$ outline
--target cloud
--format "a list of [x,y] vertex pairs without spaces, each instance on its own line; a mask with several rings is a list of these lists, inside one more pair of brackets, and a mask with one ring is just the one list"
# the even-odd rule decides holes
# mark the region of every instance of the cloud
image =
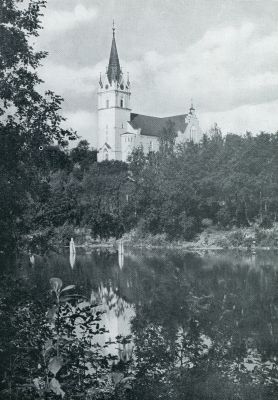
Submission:
[[77,4],[72,10],[68,11],[60,9],[47,8],[45,14],[43,18],[43,25],[46,33],[52,32],[56,32],[55,33],[75,28],[76,26],[89,21],[96,18],[97,14],[97,9],[93,7],[86,8],[83,4]]
[[[262,35],[253,23],[246,22],[237,28],[232,26],[207,31],[201,39],[179,53],[163,55],[153,51],[145,53],[141,60],[135,60],[127,64],[132,84],[133,92],[132,101],[137,111],[157,115],[163,115],[186,112],[192,96],[200,113],[204,113],[203,121],[208,123],[211,117],[223,121],[224,129],[232,130],[233,125],[236,130],[241,129],[273,130],[277,123],[274,117],[275,109],[273,105],[278,97],[278,54],[275,50],[278,42],[278,31],[271,32],[267,35]],[[271,106],[267,106],[270,101]]]
[[66,128],[71,128],[76,131],[79,136],[82,137],[78,140],[82,139],[86,139],[93,147],[97,147],[97,118],[96,113],[91,112],[83,110],[77,110],[74,112],[64,114],[67,120],[64,124]]
[[245,133],[246,131],[250,131],[256,135],[262,131],[274,133],[278,131],[278,115],[277,111],[278,107],[278,100],[275,101],[261,104],[251,105],[244,105],[229,111],[211,112],[207,112],[200,114],[200,123],[206,132],[216,121],[224,133],[229,132],[239,134]]
[[91,105],[97,102],[96,95],[99,77],[100,72],[105,70],[106,61],[102,61],[91,67],[74,68],[69,66],[54,63],[46,60],[45,64],[40,68],[39,73],[40,78],[45,82],[41,85],[43,89],[52,90],[63,97],[67,100],[68,105],[72,104],[74,108],[78,102],[82,103],[82,100],[90,98],[90,101],[87,106],[87,109],[91,108]]
[[55,89],[55,92],[64,96],[66,94],[71,92],[76,95],[80,95],[93,92],[95,90],[97,82],[96,77],[97,72],[96,70],[97,66],[94,68],[85,67],[78,69],[74,69],[64,65],[58,65],[51,62],[47,62],[40,70],[40,76],[45,82],[45,86],[49,89]]
[[[228,131],[240,133],[249,130],[256,132],[263,130],[276,132],[278,124],[277,112],[278,94],[278,53],[276,49],[278,41],[278,30],[263,34],[254,23],[246,22],[239,26],[226,26],[209,30],[197,41],[178,52],[173,53],[168,49],[164,53],[153,50],[145,53],[141,59],[120,60],[123,71],[130,73],[132,95],[131,99],[133,112],[164,116],[187,112],[192,98],[197,109],[202,128],[206,131],[215,121],[221,126],[224,132]],[[92,132],[95,132],[96,122],[97,85],[99,72],[104,72],[108,58],[90,67],[72,68],[68,65],[58,65],[48,62],[41,72],[47,88],[52,88],[66,99],[65,107],[69,110],[69,119],[80,134],[94,144]]]

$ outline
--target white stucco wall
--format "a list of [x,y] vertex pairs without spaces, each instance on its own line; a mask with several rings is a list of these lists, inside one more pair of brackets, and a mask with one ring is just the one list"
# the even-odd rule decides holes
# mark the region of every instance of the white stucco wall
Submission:
[[[108,159],[122,160],[121,139],[121,134],[127,130],[127,121],[130,120],[130,91],[126,90],[121,90],[115,83],[109,84],[107,79],[103,84],[103,88],[99,88],[98,95],[98,151],[99,149],[98,157],[98,161],[102,161],[108,152]],[[110,149],[103,150],[106,142],[110,147]]]
[[187,124],[186,128],[184,132],[179,131],[176,140],[176,144],[180,144],[190,140],[192,140],[197,143],[202,139],[203,134],[199,124],[198,118],[194,112],[192,115],[189,114],[186,120]]
[[128,133],[124,133],[121,137],[122,147],[122,160],[126,162],[128,157],[134,148],[143,147],[144,154],[148,154],[151,150],[155,152],[159,150],[159,142],[157,137],[153,136],[141,135],[140,129],[136,130],[132,128],[128,122]]

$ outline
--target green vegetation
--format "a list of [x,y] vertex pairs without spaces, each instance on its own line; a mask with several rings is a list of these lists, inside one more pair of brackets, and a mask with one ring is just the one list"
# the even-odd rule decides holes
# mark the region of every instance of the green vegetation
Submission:
[[[1,189],[0,198],[1,217],[0,224],[0,242],[3,249],[15,247],[21,233],[29,229],[26,219],[26,211],[32,204],[41,201],[45,192],[52,160],[56,163],[63,160],[64,154],[62,150],[66,145],[68,140],[74,139],[76,135],[72,131],[63,129],[62,124],[64,119],[59,113],[61,106],[62,99],[49,90],[43,94],[39,91],[39,86],[42,81],[38,77],[37,70],[42,61],[46,56],[46,52],[36,52],[30,43],[39,34],[41,10],[45,5],[45,1],[29,1],[26,8],[20,6],[19,1],[7,0],[0,3],[0,35],[1,39],[0,48],[0,182]],[[53,147],[54,143],[58,146]]]
[[[70,237],[75,235],[75,228],[83,228],[88,230],[93,238],[106,239],[110,237],[118,238],[132,231],[137,233],[125,237],[148,242],[170,241],[177,242],[197,240],[204,248],[207,244],[224,247],[251,246],[253,240],[265,246],[277,246],[278,236],[276,220],[278,207],[278,134],[261,134],[253,137],[249,134],[242,136],[229,134],[224,138],[218,130],[204,137],[202,142],[197,144],[189,142],[175,149],[164,144],[159,152],[145,156],[140,148],[134,151],[128,164],[117,161],[96,163],[89,146],[76,163],[73,157],[76,153],[76,149],[64,153],[64,168],[53,168],[44,187],[45,191],[44,195],[33,203],[28,215],[29,227],[34,234],[45,232],[44,237],[51,237],[54,244],[68,241]],[[210,238],[215,237],[214,243]]]
[[115,362],[120,360],[117,356],[110,354],[110,345],[121,345],[123,339],[119,336],[114,342],[110,340],[99,345],[99,338],[107,332],[102,321],[102,312],[97,301],[91,301],[83,295],[76,293],[74,285],[63,286],[62,280],[58,278],[51,278],[48,291],[39,292],[37,287],[19,277],[16,278],[7,273],[1,276],[0,295],[0,311],[2,318],[0,333],[1,367],[0,378],[0,398],[9,400],[26,399],[80,399],[112,400],[115,391],[120,390],[125,391],[125,384],[115,380],[117,373],[117,366]]

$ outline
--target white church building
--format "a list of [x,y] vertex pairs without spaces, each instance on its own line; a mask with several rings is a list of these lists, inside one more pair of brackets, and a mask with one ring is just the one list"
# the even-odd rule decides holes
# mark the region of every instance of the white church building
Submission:
[[190,140],[197,141],[201,140],[202,134],[196,114],[192,104],[188,114],[176,115],[162,118],[133,113],[131,107],[131,85],[129,80],[129,76],[125,79],[120,66],[115,37],[115,29],[113,26],[113,33],[111,49],[108,67],[104,79],[100,76],[98,92],[98,128],[97,137],[98,161],[109,160],[115,160],[126,161],[134,148],[141,146],[145,154],[151,151],[157,151],[159,148],[159,138],[168,122],[172,122],[177,135],[176,140],[176,144]]

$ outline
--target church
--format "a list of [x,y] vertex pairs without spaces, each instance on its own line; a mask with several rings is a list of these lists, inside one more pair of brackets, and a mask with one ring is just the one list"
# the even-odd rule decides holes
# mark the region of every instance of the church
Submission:
[[113,35],[109,61],[106,73],[104,78],[100,75],[98,91],[98,128],[97,137],[98,161],[109,160],[114,160],[127,161],[128,157],[136,147],[142,147],[145,154],[159,150],[159,138],[168,122],[171,121],[176,132],[176,144],[190,140],[197,141],[201,140],[202,134],[196,114],[192,104],[188,113],[184,114],[165,117],[157,117],[133,113],[131,107],[131,85],[128,73],[125,79],[121,68],[116,43],[114,26],[112,27]]

